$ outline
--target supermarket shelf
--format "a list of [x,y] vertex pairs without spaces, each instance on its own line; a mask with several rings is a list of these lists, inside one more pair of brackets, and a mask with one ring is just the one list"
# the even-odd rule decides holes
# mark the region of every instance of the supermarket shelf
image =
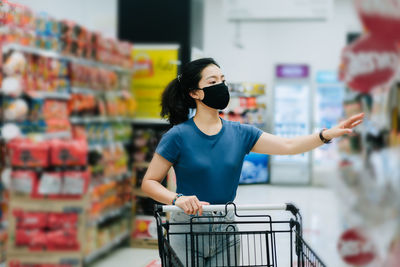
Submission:
[[149,166],[150,162],[138,162],[136,163],[135,164],[134,162],[133,167],[146,168]]
[[[30,97],[30,98],[41,99],[51,99],[68,100],[70,99],[70,95],[68,91],[53,92],[35,91],[30,91],[23,94]],[[1,88],[0,91],[2,91]]]
[[130,237],[130,235],[128,231],[126,231],[115,238],[112,241],[101,248],[91,253],[83,259],[85,263],[89,263],[91,262],[97,258],[111,250],[113,248],[119,245],[124,241]]
[[129,203],[130,204],[125,204],[125,205],[117,209],[112,210],[105,213],[101,215],[97,218],[92,220],[89,220],[89,225],[92,226],[99,225],[110,219],[118,217],[124,214],[124,210],[125,212],[127,209],[132,207],[133,206]]
[[61,138],[71,138],[71,132],[67,131],[65,131],[61,132],[47,133],[43,134],[44,139],[48,139]]
[[132,174],[132,172],[128,171],[124,174],[123,174],[111,177],[110,180],[120,181],[124,181],[123,180],[131,178]]
[[144,197],[148,197],[148,195],[144,193],[141,189],[137,188],[133,188],[133,193],[135,196]]
[[93,66],[108,69],[114,71],[132,73],[133,70],[113,65],[110,65],[91,60],[79,58],[72,56],[68,56],[54,51],[48,50],[16,44],[4,44],[3,47],[3,53],[6,53],[11,50],[15,50],[23,52],[42,56],[47,57],[55,58],[57,59],[70,61],[74,63],[85,65]]
[[97,95],[102,93],[103,92],[99,91],[93,89],[87,88],[75,87],[71,87],[71,93],[80,94]]
[[251,94],[236,92],[230,92],[230,96],[233,97],[257,97],[266,96],[266,94]]
[[89,88],[77,87],[71,87],[71,93],[79,94],[94,95],[96,96],[101,95],[110,95],[123,96],[123,92],[120,90],[97,90]]
[[103,148],[109,147],[115,145],[121,145],[123,146],[127,144],[129,142],[116,141],[111,143],[95,144],[89,145],[89,151],[93,151],[100,150]]
[[168,125],[169,123],[169,122],[163,119],[159,119],[143,118],[136,118],[132,120],[133,125],[134,124],[155,124]]
[[48,98],[53,99],[68,100],[70,99],[70,95],[68,91],[56,92],[42,92],[38,91],[34,92],[33,91],[31,92],[27,92],[26,94],[31,97],[34,98],[42,98],[40,99]]
[[71,123],[78,124],[97,123],[116,122],[118,122],[125,123],[123,122],[130,123],[134,120],[132,118],[126,117],[116,116],[118,117],[100,116],[85,117],[71,116],[70,119]]

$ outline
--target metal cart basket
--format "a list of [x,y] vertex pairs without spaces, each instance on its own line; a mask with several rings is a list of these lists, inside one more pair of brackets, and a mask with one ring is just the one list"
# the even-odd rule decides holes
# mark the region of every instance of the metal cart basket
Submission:
[[[298,209],[293,204],[271,205],[236,205],[232,202],[225,205],[211,205],[203,206],[203,216],[185,215],[179,207],[167,205],[155,205],[155,216],[157,223],[158,243],[162,266],[264,266],[274,267],[278,266],[319,267],[326,266],[302,238],[301,216]],[[181,221],[173,219],[173,213],[180,213],[185,220]],[[171,212],[171,220],[165,220],[161,215],[165,212]],[[272,220],[271,213],[286,217],[280,220]],[[281,211],[289,211],[285,213]]]

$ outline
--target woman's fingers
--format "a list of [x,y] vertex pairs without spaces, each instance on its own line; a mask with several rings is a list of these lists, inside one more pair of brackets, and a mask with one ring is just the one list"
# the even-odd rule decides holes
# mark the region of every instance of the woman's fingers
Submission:
[[177,200],[176,205],[180,207],[185,213],[191,215],[196,215],[198,212],[200,216],[203,214],[203,210],[202,205],[209,205],[210,203],[203,201],[199,201],[197,197],[195,196],[183,196]]
[[202,216],[203,210],[202,205],[198,199],[196,197],[195,201],[198,208],[198,212],[199,216]]
[[191,205],[193,209],[192,211],[192,215],[196,215],[197,211],[198,213],[199,207],[197,204],[195,199],[193,199],[195,198],[191,199],[190,204]]
[[186,214],[189,214],[189,208],[187,204],[186,203],[182,203],[180,207],[181,207]]
[[364,116],[364,113],[360,113],[360,114],[355,115],[350,118],[346,121],[346,126],[348,126],[348,127],[352,125],[353,124],[358,121],[362,121]]
[[354,121],[351,125],[351,128],[353,128],[362,123],[363,121],[364,120],[359,120],[355,122]]

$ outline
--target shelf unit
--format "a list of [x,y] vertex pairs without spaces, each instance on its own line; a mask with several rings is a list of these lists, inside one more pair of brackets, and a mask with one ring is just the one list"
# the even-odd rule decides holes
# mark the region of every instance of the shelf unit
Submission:
[[95,251],[88,255],[84,258],[84,263],[88,264],[92,262],[96,259],[110,251],[114,248],[120,245],[125,241],[129,240],[130,234],[129,232],[125,232],[116,237],[109,243]]
[[[122,73],[124,75],[131,75],[133,70],[115,66],[109,65],[90,60],[68,56],[52,51],[46,50],[14,44],[5,44],[1,46],[3,54],[12,51],[16,51],[56,59],[64,60],[70,63],[75,63],[109,70]],[[37,91],[31,91],[23,94],[31,98],[52,99],[67,101],[71,99],[71,93],[79,93],[95,95],[111,95],[122,96],[122,91],[111,91],[101,92],[88,88],[81,88],[73,87],[58,90],[53,92]],[[86,220],[82,221],[83,227],[96,227],[131,212],[132,203],[130,202],[114,210],[110,210],[96,218],[91,220]],[[99,116],[77,117],[71,116],[70,119],[71,124],[110,123],[116,122],[131,125],[132,118],[117,116],[110,117],[108,116]],[[110,242],[97,250],[91,253],[83,259],[83,263],[89,263],[103,254],[127,240],[130,236],[130,229],[119,235]],[[72,138],[71,132],[67,131],[65,132],[58,132],[41,134],[43,139],[66,138]],[[106,179],[118,182],[124,181],[131,178],[131,173],[129,170],[127,173]],[[84,201],[77,201],[77,206],[85,210],[89,203],[89,198],[85,196]],[[111,145],[109,144],[92,146],[88,149],[98,149],[98,147]],[[47,203],[58,202],[63,204],[63,200],[59,200],[53,199]],[[29,197],[24,200],[34,203],[37,202]],[[128,144],[121,142],[113,142],[123,145],[124,147]],[[81,251],[86,242],[81,242]],[[36,253],[44,253],[49,253],[45,251]],[[77,255],[82,255],[80,251]],[[47,207],[42,206],[43,210]]]
[[2,49],[3,53],[7,53],[12,50],[16,50],[18,51],[36,55],[46,57],[57,59],[64,60],[74,63],[106,69],[119,72],[124,72],[131,73],[134,71],[131,69],[123,68],[123,67],[105,64],[95,61],[62,54],[54,51],[41,49],[40,48],[25,46],[18,44],[9,43],[11,44],[3,44]]
[[[145,170],[149,167],[150,161],[155,151],[153,151],[160,140],[162,133],[166,132],[170,128],[170,124],[166,120],[160,119],[140,119],[135,118],[132,122],[132,126],[134,131],[134,139],[140,139],[144,137],[136,136],[135,135],[142,131],[149,131],[148,134],[143,134],[153,142],[148,141],[148,145],[152,146],[145,149],[147,152],[146,160],[142,161],[132,161],[133,173],[132,177],[133,181],[133,194],[136,199],[135,208],[135,216],[133,222],[131,245],[132,247],[143,248],[157,249],[158,245],[158,240],[154,237],[135,237],[136,232],[136,227],[142,219],[151,222],[154,218],[152,215],[152,208],[155,201],[148,197],[140,188],[141,180]],[[171,170],[168,174],[166,181],[167,183],[164,182],[164,185],[171,189],[170,183],[171,179],[167,178],[174,174],[171,167]],[[133,146],[133,153],[142,153],[140,148]],[[143,207],[139,206],[143,205]]]

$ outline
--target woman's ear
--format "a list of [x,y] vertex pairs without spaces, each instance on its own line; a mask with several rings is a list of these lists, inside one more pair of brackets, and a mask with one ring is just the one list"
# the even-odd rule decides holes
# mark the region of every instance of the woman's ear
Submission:
[[194,99],[198,100],[202,100],[204,97],[204,92],[201,90],[191,90],[189,93],[190,96]]

